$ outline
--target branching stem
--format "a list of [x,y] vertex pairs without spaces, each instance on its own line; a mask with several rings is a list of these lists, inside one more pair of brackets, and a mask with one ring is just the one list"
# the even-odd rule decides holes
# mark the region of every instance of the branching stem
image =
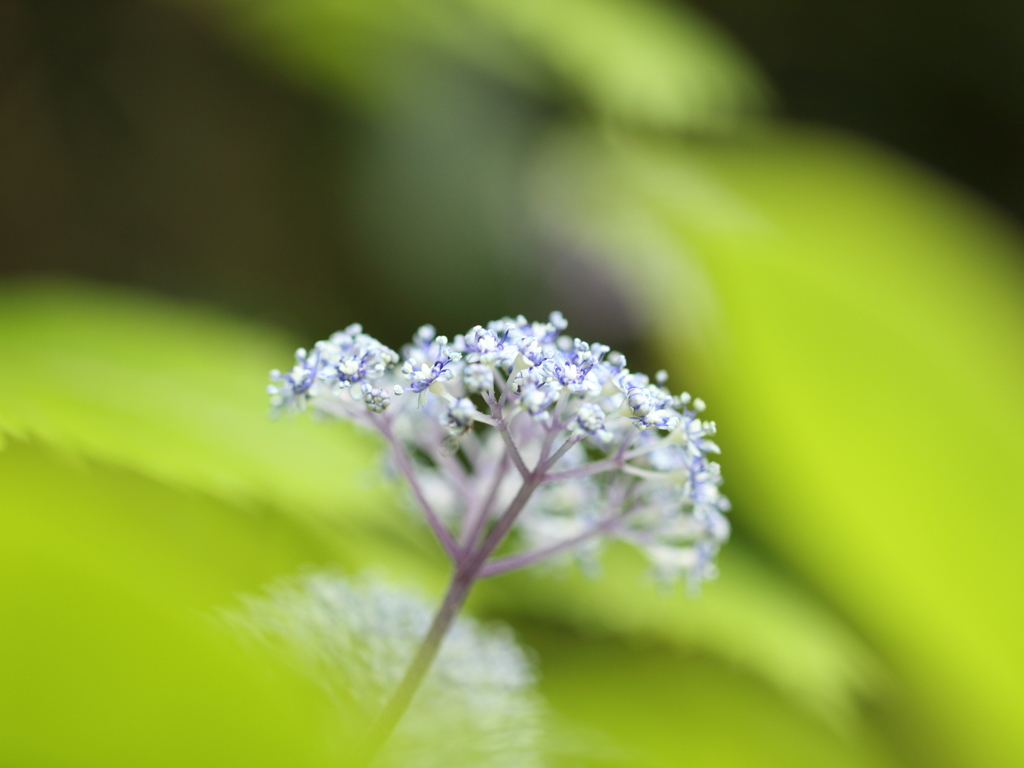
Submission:
[[[366,766],[386,741],[404,714],[438,653],[445,636],[457,616],[477,579],[497,575],[526,565],[569,548],[613,527],[626,515],[612,515],[581,534],[547,548],[488,561],[510,531],[536,489],[546,482],[583,476],[608,469],[622,468],[625,463],[626,446],[621,446],[613,458],[576,470],[549,474],[549,470],[581,439],[581,435],[570,436],[552,455],[552,439],[545,439],[535,467],[531,470],[525,464],[512,437],[502,411],[502,404],[490,393],[485,393],[492,417],[506,447],[505,454],[496,465],[487,494],[475,507],[457,543],[437,517],[420,488],[408,457],[386,419],[378,419],[378,425],[395,452],[396,462],[407,478],[435,533],[453,560],[455,567],[447,592],[427,634],[418,648],[402,680],[374,723],[355,757],[357,765]],[[523,481],[517,494],[480,542],[494,500],[509,462],[515,465]]]
[[460,536],[460,544],[465,552],[470,551],[476,543],[482,530],[486,523],[499,488],[505,476],[508,463],[508,456],[505,452],[495,467],[490,486],[486,496],[467,518],[465,525]]
[[[475,537],[462,550],[452,541],[455,569],[443,602],[400,683],[372,726],[367,736],[354,756],[356,765],[363,766],[368,764],[388,738],[407,709],[435,658],[445,636],[465,601],[484,564],[511,528],[533,493],[544,480],[544,467],[547,459],[546,452],[539,458],[537,467],[532,471],[526,470],[520,490],[481,543],[475,545]],[[408,460],[387,424],[382,420],[381,429],[396,450],[396,461],[402,466],[414,488],[414,492],[426,511],[430,509],[416,483]],[[496,470],[497,477],[483,513],[492,501],[504,469],[504,458]],[[519,453],[512,454],[513,442],[507,455],[514,459]],[[441,525],[441,530],[451,539],[450,535]]]
[[419,483],[404,447],[394,434],[389,423],[385,418],[377,417],[375,421],[377,426],[388,441],[392,448],[396,463],[409,483],[415,497],[423,509],[429,525],[451,559],[457,562],[459,554],[458,547],[453,537],[441,521],[426,497]]
[[517,469],[525,479],[530,473],[515,444],[509,431],[508,424],[503,415],[502,406],[499,402],[494,400],[493,396],[488,393],[484,393],[485,400],[490,409],[495,425],[505,444],[509,455]]
[[604,520],[578,535],[564,540],[553,545],[532,551],[495,559],[487,563],[480,569],[479,576],[483,578],[495,576],[525,567],[553,555],[571,548],[592,538],[612,528],[622,519],[617,516]]

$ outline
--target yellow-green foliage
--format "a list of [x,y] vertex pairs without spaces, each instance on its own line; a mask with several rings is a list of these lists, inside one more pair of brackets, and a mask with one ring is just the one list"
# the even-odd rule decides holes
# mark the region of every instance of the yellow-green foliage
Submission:
[[[43,283],[6,287],[0,314],[0,343],[6,363],[0,378],[0,419],[7,436],[0,464],[5,579],[3,586],[4,710],[17,713],[0,744],[5,756],[111,765],[141,763],[141,755],[160,753],[168,763],[254,754],[271,765],[294,740],[293,765],[315,765],[344,756],[350,726],[334,704],[284,668],[268,671],[235,645],[215,619],[218,611],[277,577],[318,565],[354,571],[369,567],[429,595],[439,591],[446,567],[418,524],[370,469],[378,448],[365,437],[329,424],[267,420],[265,400],[244,390],[248,360],[252,365],[251,389],[261,390],[266,356],[288,347],[271,333],[210,312],[111,289]],[[812,595],[735,545],[724,560],[730,579],[711,585],[700,600],[659,593],[640,562],[617,550],[606,559],[607,574],[598,581],[543,573],[489,581],[475,597],[473,611],[513,621],[539,652],[544,691],[552,697],[555,733],[585,743],[587,755],[622,696],[630,697],[633,714],[611,730],[606,764],[633,764],[640,754],[669,765],[679,749],[757,756],[770,742],[781,763],[814,765],[823,753],[853,765],[879,764],[861,740],[857,701],[883,691],[886,675],[869,650]],[[736,743],[730,732],[746,718],[754,728],[774,723],[791,735],[780,744],[770,734]],[[703,716],[669,726],[676,707],[699,709]],[[706,710],[697,702],[705,689],[714,697]],[[656,658],[665,676],[654,675],[651,659]],[[600,668],[618,671],[607,681]],[[678,687],[692,677],[693,690]]]
[[[613,548],[597,581],[568,572],[530,572],[482,583],[468,605],[477,616],[507,620],[536,655],[548,708],[552,766],[1024,766],[1024,558],[1024,284],[1021,237],[980,203],[906,162],[849,138],[746,121],[771,99],[762,77],[733,44],[694,15],[649,2],[489,0],[190,2],[217,11],[226,34],[276,68],[380,117],[439,60],[510,83],[557,113],[534,137],[524,169],[531,226],[598,258],[633,299],[663,365],[714,406],[738,535],[721,556],[722,577],[697,600],[658,592],[638,561]],[[435,598],[446,578],[445,560],[377,467],[379,444],[340,424],[267,420],[265,372],[286,365],[296,340],[208,309],[109,288],[68,283],[22,283],[0,291],[0,764],[70,766],[339,765],[350,748],[356,726],[349,711],[291,669],[244,651],[215,617],[240,594],[307,567],[378,571],[393,582]]]

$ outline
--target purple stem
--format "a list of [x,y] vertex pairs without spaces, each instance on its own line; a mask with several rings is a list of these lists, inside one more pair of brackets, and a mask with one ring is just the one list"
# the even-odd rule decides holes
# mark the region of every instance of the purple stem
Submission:
[[[468,568],[473,574],[477,573],[511,528],[533,493],[545,480],[545,467],[548,457],[546,451],[542,451],[535,469],[526,473],[523,478],[523,484],[513,501],[491,529],[480,546],[472,555],[468,561]],[[515,448],[509,437],[510,445]]]
[[[580,442],[583,438],[582,434],[570,436],[556,452],[556,453],[543,463],[543,468],[545,471],[551,468],[575,445]],[[549,476],[545,479],[550,480],[555,476]]]
[[[477,549],[463,553],[456,549],[453,557],[456,567],[443,603],[401,682],[372,726],[369,733],[353,757],[355,765],[367,766],[380,748],[384,744],[407,709],[439,650],[442,641],[465,601],[486,560],[503,539],[534,491],[543,480],[543,472],[539,467],[546,457],[542,454],[536,471],[527,473],[519,492]],[[398,451],[400,447],[394,437],[387,422],[381,419],[380,426],[385,435]],[[403,452],[401,462],[408,464]],[[407,476],[413,482],[411,468]],[[421,494],[417,493],[417,498],[425,502]]]
[[501,542],[512,526],[532,494],[542,482],[542,476],[528,475],[516,496],[502,515],[488,533],[481,545],[474,551],[466,562],[468,570],[476,574],[493,551]]
[[617,458],[612,458],[597,461],[585,466],[550,474],[546,479],[549,482],[554,482],[585,477],[603,472],[621,469],[623,461]]
[[368,765],[380,748],[384,744],[407,709],[439,650],[446,633],[457,616],[467,597],[477,574],[456,569],[441,606],[400,683],[386,704],[353,757],[353,764],[360,766]]
[[476,542],[487,520],[492,505],[505,474],[508,462],[508,454],[504,453],[495,467],[491,484],[486,497],[480,506],[474,510],[473,516],[468,519],[460,538],[460,543],[466,553],[470,551]]
[[485,564],[480,568],[479,577],[484,578],[498,575],[530,565],[552,555],[570,548],[612,528],[617,523],[621,521],[622,516],[617,516],[603,521],[580,534],[548,547],[528,552],[497,559]]
[[[409,481],[433,529],[455,563],[455,570],[443,602],[401,682],[381,712],[355,756],[356,765],[367,765],[388,738],[407,709],[437,654],[446,634],[462,607],[476,579],[501,573],[530,563],[580,542],[617,522],[622,516],[607,519],[582,535],[540,551],[496,560],[488,565],[487,560],[504,539],[536,489],[554,476],[546,476],[546,470],[561,458],[578,439],[571,438],[550,458],[550,440],[546,444],[533,471],[526,468],[501,415],[500,407],[491,394],[487,399],[506,445],[507,451],[496,468],[493,483],[462,549],[456,544],[428,504],[417,482],[404,450],[385,419],[375,420],[394,449],[396,460]],[[509,457],[515,463],[523,478],[523,483],[516,496],[478,546],[474,545],[486,522],[488,511],[497,492]],[[620,448],[614,461],[621,465],[625,448]]]
[[484,393],[484,398],[490,409],[492,417],[496,423],[495,425],[505,444],[509,455],[518,470],[524,479],[531,474],[513,441],[506,422],[505,422],[500,404],[494,400],[493,396],[488,393]]
[[511,369],[511,370],[502,388],[502,392],[498,404],[499,408],[503,407],[508,398],[511,388],[512,382],[517,372],[514,362]]
[[[615,456],[580,467],[547,475],[546,482],[555,482],[572,479],[576,479],[608,471],[624,469],[628,447],[632,440],[625,439],[616,452]],[[553,465],[552,461],[549,466]]]
[[394,435],[389,422],[383,418],[379,417],[373,420],[392,447],[396,462],[409,483],[418,502],[423,509],[429,525],[451,559],[456,563],[459,558],[459,550],[458,546],[450,533],[440,520],[426,498],[412,468],[404,448],[401,443]]

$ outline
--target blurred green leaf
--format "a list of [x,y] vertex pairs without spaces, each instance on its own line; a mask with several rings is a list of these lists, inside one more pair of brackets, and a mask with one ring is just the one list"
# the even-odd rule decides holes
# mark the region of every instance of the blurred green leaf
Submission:
[[693,10],[680,4],[616,0],[464,0],[460,4],[485,18],[497,29],[506,30],[520,48],[528,51],[557,75],[566,90],[577,93],[598,116],[661,129],[700,129],[732,127],[735,122],[764,106],[769,89],[756,64],[720,30]]
[[[286,511],[304,507],[331,510],[336,532],[320,529],[336,555],[353,569],[380,563],[439,586],[445,569],[423,537],[423,526],[397,512],[391,495],[359,487],[359,473],[371,477],[378,447],[337,423],[269,422],[260,384],[273,360],[283,358],[288,347],[273,334],[203,310],[104,289],[49,285],[6,289],[0,312],[0,349],[9,364],[0,375],[0,417],[8,430],[41,436],[62,447],[232,501],[240,498]],[[659,598],[638,562],[622,562],[611,555],[609,577],[596,583],[585,580],[500,580],[493,584],[493,600],[524,600],[550,611],[563,604],[562,618],[572,615],[581,625],[603,625],[617,632],[646,634],[711,650],[755,671],[835,724],[849,719],[855,694],[871,686],[874,673],[869,654],[822,609],[748,556],[738,555],[727,580],[700,601]],[[60,378],[65,370],[77,371],[74,387]],[[34,378],[12,375],[30,369]]]
[[[291,0],[268,0],[258,4],[219,0],[213,5],[226,9],[224,28],[248,48],[273,57],[280,66],[333,92],[340,88],[369,104],[388,97],[401,87],[414,87],[427,53],[463,63],[538,93],[579,100],[596,115],[618,121],[664,129],[719,129],[733,127],[741,117],[764,108],[770,88],[755,64],[724,32],[689,8],[651,0]],[[190,4],[208,8],[210,1],[188,0]]]
[[115,766],[335,765],[344,754],[344,728],[319,692],[283,669],[274,670],[244,655],[207,613],[239,587],[252,586],[305,562],[324,560],[330,553],[309,535],[276,519],[256,520],[205,497],[175,491],[128,471],[72,461],[50,449],[17,441],[0,455],[0,763],[7,765]]
[[825,766],[840,768],[888,768],[897,765],[884,744],[866,734],[839,736],[795,703],[778,697],[777,691],[733,667],[703,654],[680,654],[678,649],[634,637],[625,639],[584,632],[577,634],[540,625],[525,625],[518,632],[540,654],[541,690],[551,705],[554,721],[566,724],[558,735],[568,748],[582,742],[587,746],[560,765],[605,768],[624,766],[666,768],[688,764],[720,768],[757,765],[774,768]]
[[[71,765],[281,764],[326,765],[344,756],[350,733],[328,700],[284,669],[264,670],[265,659],[240,656],[211,618],[237,595],[305,565],[339,563],[349,568],[364,566],[302,524],[272,515],[253,516],[198,493],[174,490],[130,471],[79,460],[50,448],[14,441],[0,457],[0,679],[4,681],[0,694],[0,759],[17,764],[49,760]],[[838,660],[833,647],[850,641],[813,612],[773,595],[772,577],[754,567],[747,574],[769,582],[745,597],[743,586],[734,615],[717,598],[730,582],[712,585],[700,602],[658,594],[635,561],[613,556],[601,581],[529,576],[492,582],[504,596],[483,595],[488,612],[506,611],[526,629],[525,639],[540,652],[544,684],[557,714],[554,738],[573,737],[568,764],[621,765],[671,765],[681,750],[706,756],[711,765],[743,764],[743,759],[768,749],[769,765],[812,765],[821,758],[837,765],[880,765],[871,750],[822,726],[742,670],[764,663],[730,655],[749,636],[747,651],[793,654],[773,644],[781,639],[828,665]],[[750,584],[741,557],[726,563],[735,585]],[[679,653],[691,646],[728,660],[734,668]],[[396,552],[379,549],[368,556],[380,566],[396,567]],[[733,620],[732,641],[722,628]],[[750,737],[736,740],[738,727]]]
[[130,468],[168,483],[197,489],[229,501],[257,501],[295,512],[333,513],[344,507],[349,515],[393,506],[392,495],[376,477],[378,447],[373,439],[340,423],[314,424],[307,419],[270,421],[264,388],[269,368],[289,366],[294,348],[278,331],[243,323],[201,307],[181,305],[108,287],[50,283],[8,284],[0,292],[0,434],[38,438],[88,456]]
[[891,659],[932,721],[927,742],[916,746],[939,759],[984,767],[1024,763],[1024,628],[1017,608],[1024,593],[1024,567],[1018,551],[1024,536],[1024,397],[1024,285],[1021,235],[966,194],[896,158],[847,139],[805,131],[765,135],[744,143],[688,146],[673,142],[603,141],[576,135],[574,151],[555,169],[553,151],[542,164],[550,227],[569,209],[573,237],[607,238],[609,261],[628,253],[618,272],[653,304],[651,328],[670,361],[688,360],[687,384],[696,379],[720,422],[731,482],[740,481],[736,518],[823,589]]
[[730,543],[721,557],[722,578],[706,587],[698,599],[682,591],[658,589],[639,555],[624,548],[612,548],[603,555],[601,577],[587,578],[574,568],[549,572],[539,568],[480,585],[476,607],[506,619],[544,620],[598,636],[644,638],[682,651],[698,651],[723,660],[775,687],[785,698],[812,713],[837,732],[852,736],[860,726],[860,703],[875,698],[888,684],[885,673],[872,653],[852,631],[811,596],[764,565],[740,544]]
[[[422,527],[396,507],[394,494],[362,488],[375,473],[375,443],[339,425],[298,421],[269,422],[261,386],[268,366],[285,356],[288,346],[273,333],[192,307],[98,287],[44,284],[5,287],[0,313],[0,349],[7,364],[0,376],[0,413],[7,432],[41,438],[72,457],[82,455],[127,468],[197,496],[194,510],[178,521],[181,551],[213,558],[227,536],[239,538],[226,562],[232,573],[251,568],[275,529],[301,531],[324,557],[350,571],[377,568],[438,593],[448,571]],[[724,660],[771,684],[781,697],[812,713],[840,733],[856,731],[859,699],[874,697],[885,678],[869,650],[813,597],[733,545],[723,561],[725,576],[699,600],[659,594],[639,561],[611,551],[601,580],[527,574],[487,582],[473,604],[488,614],[546,621],[621,637],[649,638],[681,650],[697,649]],[[145,492],[134,502],[134,486],[149,482],[125,472],[115,508],[121,516],[115,529],[154,522]],[[93,517],[77,521],[73,473],[67,489],[56,472],[46,493],[33,502],[85,526]],[[225,531],[214,501],[201,501],[207,495],[263,512],[238,516]],[[73,385],[61,378],[65,370],[78,372]],[[252,589],[259,579],[233,585],[233,589]],[[182,560],[177,566],[186,575],[191,565]],[[220,590],[220,600],[230,600],[230,590]],[[290,515],[320,509],[323,515]],[[0,464],[11,457],[0,451]]]

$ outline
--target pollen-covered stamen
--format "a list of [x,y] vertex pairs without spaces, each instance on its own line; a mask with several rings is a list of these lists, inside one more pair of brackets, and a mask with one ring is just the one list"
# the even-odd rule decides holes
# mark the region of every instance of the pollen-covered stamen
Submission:
[[[432,366],[422,361],[418,366],[411,360],[407,360],[402,368],[402,373],[410,382],[409,389],[418,393],[422,393],[437,382],[443,383],[452,380],[455,376],[455,365],[461,358],[461,354],[447,345],[447,336],[437,336],[429,346],[428,350],[433,353],[434,358]],[[428,325],[423,328],[433,328]]]
[[318,393],[318,374],[320,363],[320,356],[316,348],[311,355],[302,347],[295,352],[296,365],[285,374],[275,368],[270,373],[271,384],[266,389],[271,398],[271,405],[275,412],[292,409],[301,411],[305,410],[308,400]]
[[319,358],[317,378],[337,390],[346,389],[350,387],[381,378],[399,362],[399,355],[372,337],[362,332],[362,327],[358,324],[354,324],[334,334],[328,340],[317,342],[314,349]]
[[486,329],[481,326],[476,326],[465,334],[456,336],[452,348],[461,353],[468,364],[482,364],[489,367],[499,364],[509,365],[514,358],[516,350],[506,344],[504,338],[505,334],[499,334],[491,329]]

